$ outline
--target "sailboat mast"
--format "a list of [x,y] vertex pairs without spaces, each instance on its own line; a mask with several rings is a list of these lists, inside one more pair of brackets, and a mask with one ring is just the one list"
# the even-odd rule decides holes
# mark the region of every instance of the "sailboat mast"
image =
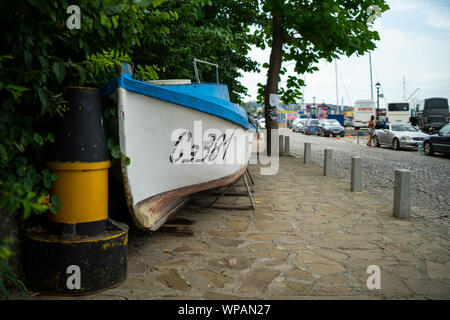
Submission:
[[403,99],[405,102],[406,96],[406,78],[404,75],[403,80]]
[[373,100],[373,88],[372,71],[372,64],[371,57],[371,53],[369,50],[369,57],[370,73],[370,82],[371,96],[371,100]]
[[338,87],[338,82],[337,67],[337,63],[335,59],[335,70],[336,86],[336,106],[340,105],[339,104],[339,100]]

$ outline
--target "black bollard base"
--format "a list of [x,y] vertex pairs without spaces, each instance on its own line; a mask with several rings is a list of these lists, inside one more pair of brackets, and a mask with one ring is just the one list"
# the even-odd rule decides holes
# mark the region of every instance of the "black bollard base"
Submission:
[[108,229],[101,233],[93,236],[76,235],[72,240],[62,240],[60,235],[50,233],[41,227],[34,227],[26,231],[24,269],[27,287],[30,291],[50,295],[76,296],[97,293],[116,286],[125,280],[127,275],[127,258],[128,228],[126,224],[109,220]]

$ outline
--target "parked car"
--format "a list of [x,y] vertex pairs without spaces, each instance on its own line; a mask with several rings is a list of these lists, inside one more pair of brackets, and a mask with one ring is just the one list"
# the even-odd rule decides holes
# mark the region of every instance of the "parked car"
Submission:
[[298,118],[294,117],[288,117],[287,120],[287,127],[290,129],[292,129],[292,125],[293,121],[294,121]]
[[323,137],[324,136],[339,136],[344,137],[345,133],[345,128],[341,126],[341,124],[335,119],[320,119],[316,134]]
[[298,118],[294,120],[292,124],[292,131],[295,132],[300,132],[302,127],[303,127],[306,121],[306,119],[304,119]]
[[299,132],[303,134],[305,134],[306,124],[306,122],[305,122],[302,127],[299,128]]
[[319,125],[319,120],[313,118],[308,126],[306,122],[303,131],[303,133],[308,135],[315,134],[316,134],[318,125]]
[[424,142],[424,153],[430,156],[435,153],[443,153],[450,154],[450,123],[441,128],[438,134],[430,135]]
[[417,148],[421,144],[427,139],[428,139],[429,135],[419,131],[410,124],[392,124],[388,123],[383,129],[376,129],[375,134],[373,138],[373,145],[380,148],[380,145],[384,145],[391,146],[394,150],[398,150],[401,148]]

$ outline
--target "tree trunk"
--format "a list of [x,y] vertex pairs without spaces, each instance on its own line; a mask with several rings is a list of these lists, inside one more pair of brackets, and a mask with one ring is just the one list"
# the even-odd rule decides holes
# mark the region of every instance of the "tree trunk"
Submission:
[[282,48],[284,40],[282,25],[282,19],[278,13],[273,13],[272,24],[273,22],[272,46],[271,50],[268,74],[267,82],[265,88],[264,94],[266,126],[267,130],[267,153],[270,157],[272,150],[271,145],[271,129],[278,129],[278,122],[270,120],[270,101],[269,103],[270,94],[278,94],[278,84],[283,54]]

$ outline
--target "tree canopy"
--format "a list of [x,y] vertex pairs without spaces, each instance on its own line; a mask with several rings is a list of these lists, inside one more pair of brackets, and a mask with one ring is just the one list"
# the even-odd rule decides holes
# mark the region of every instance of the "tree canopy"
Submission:
[[[300,75],[318,70],[316,64],[321,59],[331,61],[341,55],[351,56],[353,54],[361,55],[376,48],[375,41],[380,40],[378,32],[371,30],[370,25],[374,23],[371,16],[375,13],[373,9],[376,5],[380,14],[389,8],[384,0],[263,0],[260,6],[261,10],[258,21],[258,29],[255,34],[258,40],[257,45],[261,48],[270,47],[271,51],[269,64],[266,64],[267,69],[267,81],[265,85],[260,85],[260,101],[264,100],[267,128],[273,128],[275,123],[270,117],[269,94],[279,94],[282,101],[287,104],[292,103],[301,96],[301,87],[305,84]],[[285,74],[281,64],[288,61],[295,61],[295,72],[299,75],[288,75],[287,88],[279,88],[280,74]],[[270,131],[268,137],[268,150],[270,155]]]
[[[250,59],[247,55],[251,48],[250,44],[255,42],[255,36],[250,33],[250,26],[256,22],[258,11],[257,1],[251,0],[221,0],[207,1],[185,0],[183,1],[168,1],[161,6],[162,10],[180,12],[178,19],[167,25],[169,36],[161,34],[154,41],[143,46],[141,50],[137,51],[133,54],[133,61],[142,64],[156,64],[162,71],[161,76],[167,78],[183,78],[194,79],[193,58],[199,59],[219,64],[219,76],[220,82],[227,84],[230,91],[230,99],[236,103],[240,103],[247,92],[247,88],[243,87],[238,80],[241,75],[241,70],[249,72],[258,70],[258,64]],[[202,65],[199,71],[201,81],[215,82],[215,72],[211,67]]]

